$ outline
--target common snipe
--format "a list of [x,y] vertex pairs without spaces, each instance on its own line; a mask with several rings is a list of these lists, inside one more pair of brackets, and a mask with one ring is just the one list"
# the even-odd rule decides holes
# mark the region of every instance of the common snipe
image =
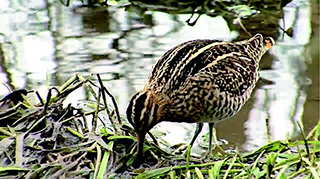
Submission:
[[274,45],[274,40],[270,37],[265,38],[260,34],[256,34],[255,36],[247,40],[232,43],[214,40],[194,40],[183,43],[166,52],[156,64],[143,90],[137,93],[132,97],[127,110],[127,116],[129,121],[133,126],[137,134],[138,143],[137,146],[138,155],[142,155],[143,143],[147,132],[157,124],[163,121],[195,123],[198,123],[197,130],[190,144],[191,146],[201,130],[204,123],[209,123],[210,141],[209,147],[211,146],[212,130],[214,123],[234,116],[242,107],[249,98],[258,79],[258,73],[259,61],[266,51]]

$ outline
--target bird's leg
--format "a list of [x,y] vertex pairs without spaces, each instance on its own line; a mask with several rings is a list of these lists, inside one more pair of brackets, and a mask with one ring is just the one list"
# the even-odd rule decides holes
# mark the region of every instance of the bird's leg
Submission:
[[[214,125],[214,123],[210,123],[208,124],[209,128],[209,142],[208,151],[207,155],[211,154],[212,146],[212,133]],[[214,135],[215,137],[216,138],[216,135]],[[216,140],[218,139],[214,139]],[[213,141],[215,142],[217,141]]]
[[188,166],[189,164],[191,150],[191,146],[192,147],[196,139],[200,133],[203,127],[203,123],[197,123],[196,129],[193,137],[189,145],[188,146],[186,153],[186,158],[187,156],[186,162]]
[[[203,127],[203,123],[197,123],[196,129],[193,137],[189,145],[188,144],[188,148],[192,149],[191,148],[193,145],[196,139],[200,133]],[[190,150],[188,151],[188,150],[187,148],[187,153],[186,153],[188,156],[188,153],[190,154]]]
[[189,145],[192,147],[196,139],[200,133],[203,127],[203,123],[197,123],[196,129],[193,137]]
[[216,131],[214,127],[214,123],[210,123],[208,124],[209,128],[209,143],[207,157],[210,153],[211,155],[212,145],[212,136],[213,138],[214,144],[214,148],[217,147],[224,153],[224,151],[219,145],[217,138]]

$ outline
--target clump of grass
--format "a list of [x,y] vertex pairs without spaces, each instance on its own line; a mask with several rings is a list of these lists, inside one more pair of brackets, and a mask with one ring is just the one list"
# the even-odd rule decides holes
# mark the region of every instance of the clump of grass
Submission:
[[[146,141],[144,145],[144,158],[137,160],[135,131],[120,116],[115,99],[109,91],[104,87],[99,74],[97,80],[93,80],[93,76],[86,78],[76,75],[70,79],[59,88],[54,87],[49,90],[45,100],[36,92],[39,102],[33,105],[26,96],[31,94],[24,90],[14,92],[0,101],[0,177],[39,178],[128,178],[222,178],[289,178],[301,177],[319,178],[320,172],[320,144],[319,140],[320,132],[320,122],[302,141],[290,142],[274,141],[249,154],[240,154],[236,151],[233,155],[215,156],[214,160],[210,161],[192,157],[186,163],[186,157],[166,153],[158,147],[155,137],[149,132],[149,136],[154,140],[150,143]],[[68,104],[63,104],[67,96],[80,88],[86,88],[94,100],[84,101],[81,108]],[[22,95],[19,101],[12,101],[11,95]]]
[[[86,79],[78,75],[75,75],[59,88],[53,87],[49,89],[45,100],[36,92],[39,102],[33,105],[25,95],[32,95],[25,90],[14,91],[0,101],[0,177],[4,177],[43,178],[104,178],[107,174],[107,169],[112,167],[116,160],[117,153],[113,149],[125,140],[128,148],[133,148],[135,138],[130,135],[134,131],[124,123],[120,118],[117,105],[114,98],[111,94],[103,85],[100,76],[97,74],[98,82],[92,81],[92,76]],[[94,100],[90,101],[84,101],[84,108],[78,108],[69,104],[63,104],[65,98],[79,88],[86,88]],[[17,96],[21,96],[18,101],[14,100]],[[108,107],[111,100],[112,108]],[[101,136],[100,128],[103,133]]]
[[145,171],[137,175],[137,178],[172,178],[208,178],[212,179],[219,178],[278,178],[276,179],[304,177],[305,178],[319,178],[320,174],[320,120],[319,122],[303,141],[289,142],[276,141],[268,144],[249,154],[239,154],[223,156],[216,160],[211,162],[204,162],[199,164],[185,165],[178,165],[158,168]]

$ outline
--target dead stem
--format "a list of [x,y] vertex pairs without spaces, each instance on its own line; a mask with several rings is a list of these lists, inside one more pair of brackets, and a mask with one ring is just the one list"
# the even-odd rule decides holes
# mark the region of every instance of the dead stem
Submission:
[[93,116],[92,127],[92,132],[96,132],[97,126],[98,112],[99,112],[100,104],[100,99],[102,91],[99,89],[98,92],[98,97],[97,99],[95,112]]
[[22,133],[16,136],[16,142],[15,157],[15,166],[22,167],[23,163],[23,155],[24,137],[24,135],[26,134]]
[[113,126],[114,129],[117,134],[120,134],[120,129],[116,126],[120,126],[118,125],[121,124],[120,116],[117,104],[116,103],[115,99],[111,93],[105,88],[102,82],[101,78],[99,74],[97,74],[97,76],[100,87],[99,89],[102,89],[102,95],[105,107],[108,108],[108,106],[105,94],[104,92],[106,92],[112,100],[113,102],[114,108],[115,106],[115,111],[117,116],[118,122],[118,124],[116,124],[111,116],[109,109],[107,109],[107,111],[109,118],[110,121]]

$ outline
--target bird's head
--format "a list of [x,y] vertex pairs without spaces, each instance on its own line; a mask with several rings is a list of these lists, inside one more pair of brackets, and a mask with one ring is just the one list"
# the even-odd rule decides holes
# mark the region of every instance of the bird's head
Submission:
[[268,37],[264,38],[263,37],[262,35],[258,33],[249,39],[241,42],[239,43],[246,44],[247,52],[253,57],[255,57],[255,59],[260,60],[261,58],[275,43],[274,39],[272,37]]
[[143,146],[143,142],[145,138],[146,133],[154,126],[160,121],[159,105],[155,103],[154,99],[152,94],[145,91],[143,91],[135,94],[131,99],[126,112],[128,120],[134,128],[136,133],[137,133],[137,147],[138,155],[142,155]]

